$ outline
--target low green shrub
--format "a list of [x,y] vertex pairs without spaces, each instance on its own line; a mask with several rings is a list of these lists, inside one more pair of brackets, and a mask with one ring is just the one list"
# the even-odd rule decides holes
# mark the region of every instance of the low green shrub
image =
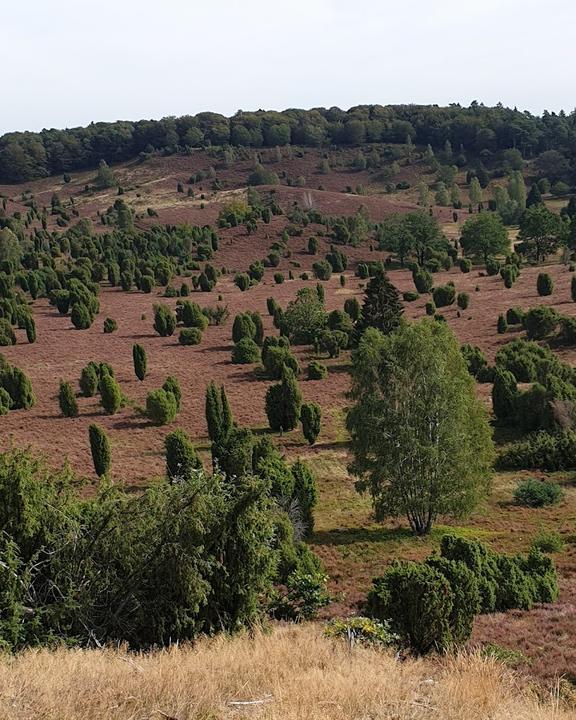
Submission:
[[513,496],[517,504],[527,507],[536,508],[552,505],[559,503],[563,495],[562,489],[558,484],[534,478],[530,478],[525,480],[520,481],[514,491]]
[[202,332],[199,328],[193,327],[188,328],[181,328],[178,339],[180,344],[186,346],[197,345],[201,343],[202,337]]

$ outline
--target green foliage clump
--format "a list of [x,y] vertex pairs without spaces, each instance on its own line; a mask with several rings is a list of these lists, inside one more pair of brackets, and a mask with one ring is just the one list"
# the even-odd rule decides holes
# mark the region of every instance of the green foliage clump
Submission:
[[175,400],[176,404],[177,411],[180,410],[182,394],[180,385],[178,380],[173,376],[167,376],[161,388],[166,392],[172,394]]
[[538,432],[533,434],[526,439],[512,444],[501,453],[498,458],[498,467],[509,470],[524,469],[537,469],[552,472],[562,470],[571,470],[576,468],[576,433],[570,430],[553,434],[546,432]]
[[437,308],[444,307],[451,305],[456,301],[456,291],[454,286],[448,283],[447,285],[435,287],[433,291],[433,302]]
[[328,375],[328,368],[324,364],[314,360],[309,363],[307,370],[307,375],[309,380],[320,380],[325,379]]
[[281,379],[284,369],[287,368],[293,371],[297,376],[300,372],[300,369],[297,358],[290,352],[289,348],[279,345],[271,345],[267,347],[266,352],[262,352],[262,359],[267,376],[271,379],[277,380]]
[[462,258],[460,261],[459,266],[462,273],[468,273],[470,272],[472,268],[472,264],[470,259],[466,258]]
[[261,358],[260,348],[258,346],[254,341],[248,337],[244,337],[235,344],[232,350],[232,362],[235,364],[251,364],[259,362]]
[[493,380],[492,399],[493,412],[498,420],[505,421],[513,417],[516,409],[515,405],[518,394],[516,379],[510,371],[498,367],[495,371]]
[[553,281],[549,274],[545,273],[539,273],[537,280],[537,289],[538,295],[543,296],[548,296],[553,293],[554,285]]
[[30,379],[23,370],[9,363],[7,359],[2,355],[0,355],[0,386],[10,398],[10,402],[8,402],[4,393],[2,404],[4,408],[15,409],[29,409],[34,405],[36,400]]
[[72,306],[71,317],[71,321],[75,328],[81,330],[90,328],[93,322],[93,317],[87,306],[81,302],[77,302]]
[[176,315],[172,309],[168,306],[163,304],[154,305],[154,321],[153,326],[156,332],[162,337],[167,337],[172,336],[176,328],[177,320]]
[[552,308],[545,306],[536,306],[528,310],[524,316],[523,321],[523,325],[526,331],[528,339],[533,340],[540,340],[546,338],[556,330],[559,320],[558,313]]
[[206,329],[209,323],[209,320],[198,304],[188,301],[182,301],[177,307],[176,311],[178,320],[187,328],[197,328],[202,332]]
[[565,543],[562,537],[558,532],[541,530],[533,539],[531,543],[531,548],[544,553],[553,553],[560,552],[565,548]]
[[470,300],[469,293],[462,292],[457,294],[457,298],[456,300],[457,304],[460,309],[465,310],[468,308]]
[[498,334],[504,334],[506,333],[508,329],[508,325],[506,317],[504,314],[499,314],[497,322],[497,330]]
[[173,481],[185,479],[189,480],[193,477],[195,472],[202,469],[202,465],[197,453],[188,435],[182,430],[176,430],[166,435],[165,440],[166,474],[168,479]]
[[179,335],[178,340],[180,344],[185,346],[196,345],[200,344],[202,339],[202,332],[199,328],[195,327],[189,328],[181,328]]
[[145,379],[147,372],[147,357],[146,352],[143,346],[139,344],[134,344],[132,350],[134,372],[137,378],[141,381]]
[[321,408],[317,403],[312,402],[306,403],[301,406],[300,417],[304,437],[310,445],[313,445],[316,441],[320,433],[321,425]]
[[281,383],[270,386],[267,391],[266,396],[266,412],[271,430],[277,432],[290,431],[296,427],[299,421],[302,399],[298,383],[294,374],[290,369],[285,367]]
[[446,650],[453,641],[450,622],[454,603],[454,596],[448,579],[433,567],[424,563],[413,563],[397,561],[380,577],[373,580],[373,587],[368,596],[367,605],[371,615],[380,620],[389,620],[393,632],[397,634],[414,650],[423,654],[435,649]]
[[206,388],[205,405],[205,414],[209,436],[212,442],[218,444],[229,435],[234,423],[231,410],[224,386],[217,387],[212,381]]
[[417,292],[421,294],[426,294],[431,292],[433,287],[433,278],[431,273],[425,269],[418,266],[416,266],[412,272],[413,281]]
[[108,317],[104,320],[103,329],[104,333],[108,334],[112,333],[116,331],[118,326],[116,321],[113,319]]
[[256,326],[250,313],[239,313],[234,320],[232,330],[232,338],[234,343],[238,343],[242,340],[246,338],[251,340],[255,340],[256,334]]
[[[137,494],[106,482],[95,496],[83,499],[74,496],[70,471],[53,472],[28,452],[12,450],[0,456],[0,526],[4,529],[0,545],[0,571],[3,603],[0,624],[4,648],[13,652],[31,645],[52,644],[57,637],[75,645],[88,645],[95,635],[105,644],[125,643],[134,651],[168,644],[175,638],[193,640],[200,635],[251,627],[260,619],[270,594],[280,550],[275,546],[273,515],[265,481],[253,475],[240,478],[233,484],[225,482],[220,472],[209,476],[200,470],[192,477],[178,482],[157,484]],[[303,555],[293,537],[285,540],[286,553]],[[311,566],[302,560],[300,568]]]
[[524,320],[525,312],[520,308],[516,307],[512,307],[507,310],[506,315],[506,320],[509,325],[515,325],[522,324]]
[[74,392],[70,383],[68,382],[60,381],[59,394],[59,404],[63,417],[78,417],[78,406]]
[[117,413],[122,406],[123,398],[119,385],[114,377],[106,370],[100,373],[99,382],[99,387],[101,398],[101,404],[107,414],[112,415]]
[[82,394],[86,397],[92,397],[97,393],[99,382],[99,367],[97,363],[91,362],[82,369],[79,383]]
[[534,478],[530,478],[525,480],[520,481],[514,491],[513,495],[517,504],[528,507],[537,508],[559,503],[563,496],[562,488],[557,484]]
[[313,264],[312,268],[315,276],[319,280],[325,281],[329,280],[332,274],[332,267],[329,262],[325,261],[318,261]]
[[7,319],[1,318],[0,321],[0,346],[8,346],[15,345],[17,341],[15,333],[10,323]]
[[171,392],[167,392],[163,389],[156,389],[149,393],[146,400],[146,415],[155,425],[164,425],[173,421],[176,417],[178,410],[176,399]]
[[467,365],[469,373],[474,377],[477,378],[481,372],[487,365],[487,361],[485,356],[479,347],[468,344],[461,345],[461,352]]
[[104,430],[99,426],[92,423],[89,427],[89,440],[93,462],[96,474],[100,477],[107,475],[110,469],[111,459],[111,452],[109,440]]

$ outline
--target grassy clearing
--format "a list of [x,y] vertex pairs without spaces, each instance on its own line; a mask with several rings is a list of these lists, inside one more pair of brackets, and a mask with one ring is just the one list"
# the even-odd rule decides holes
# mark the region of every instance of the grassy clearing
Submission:
[[273,633],[201,641],[193,647],[178,647],[146,655],[130,655],[122,650],[84,650],[30,651],[0,662],[0,720],[27,720],[33,717],[48,720],[126,720],[136,718],[169,718],[173,720],[227,720],[231,718],[260,718],[268,720],[392,720],[424,720],[440,718],[444,720],[506,720],[566,720],[574,715],[568,706],[569,684],[560,684],[552,694],[537,693],[525,684],[520,684],[505,664],[492,657],[477,653],[453,658],[397,661],[392,654],[356,647],[350,650],[344,642],[324,639],[318,627],[306,625],[278,628]]

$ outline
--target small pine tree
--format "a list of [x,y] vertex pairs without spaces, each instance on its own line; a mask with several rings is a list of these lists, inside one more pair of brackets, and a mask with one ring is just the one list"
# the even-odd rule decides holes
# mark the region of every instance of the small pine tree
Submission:
[[167,337],[173,335],[177,323],[175,314],[169,306],[165,305],[154,305],[154,320],[153,327],[160,336]]
[[122,394],[118,383],[113,376],[106,371],[101,374],[99,385],[101,397],[101,403],[106,413],[112,415],[118,412],[122,404]]
[[205,403],[205,414],[209,438],[214,443],[218,443],[221,439],[223,435],[223,413],[221,396],[214,382],[212,380],[206,388]]
[[33,344],[36,340],[36,327],[35,322],[32,316],[28,315],[25,320],[25,325],[24,325],[28,342],[28,343]]
[[274,431],[278,432],[289,431],[293,429],[297,426],[300,415],[302,400],[299,386],[293,371],[285,367],[281,383],[271,386],[266,393],[266,412],[270,427]]
[[111,453],[109,440],[104,430],[99,426],[92,423],[89,427],[89,438],[93,462],[96,474],[100,477],[109,473],[111,461]]
[[79,382],[82,393],[85,397],[92,397],[97,393],[99,378],[98,367],[95,363],[91,362],[81,371],[80,381]]
[[59,394],[59,404],[63,417],[78,417],[78,406],[74,392],[70,383],[68,382],[60,381]]
[[313,445],[316,441],[321,429],[321,407],[316,403],[312,402],[301,405],[300,419],[302,424],[303,435],[310,445]]
[[358,342],[363,332],[369,327],[374,327],[383,333],[388,334],[397,328],[400,323],[403,312],[403,308],[398,291],[383,272],[380,272],[368,282],[365,291],[365,297],[360,317],[356,324],[354,334],[354,342]]
[[193,475],[194,470],[198,470],[202,468],[202,464],[190,439],[186,433],[182,430],[175,430],[167,435],[165,439],[166,471],[168,479],[173,480],[179,478],[189,480]]
[[501,313],[498,317],[497,326],[497,332],[500,334],[504,334],[507,332],[508,326],[507,320],[505,315]]
[[137,378],[141,381],[145,379],[147,372],[147,357],[146,352],[143,346],[139,344],[134,344],[132,350],[134,371]]

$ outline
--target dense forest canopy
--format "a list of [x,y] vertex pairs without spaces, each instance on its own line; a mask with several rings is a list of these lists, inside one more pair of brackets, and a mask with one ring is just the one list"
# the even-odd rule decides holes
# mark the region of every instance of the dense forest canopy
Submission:
[[477,155],[487,154],[509,148],[518,148],[526,158],[555,149],[571,161],[576,147],[576,113],[545,113],[540,116],[501,106],[490,107],[474,102],[466,108],[456,104],[446,107],[410,105],[361,105],[345,111],[336,107],[301,110],[238,112],[231,118],[212,112],[203,112],[196,115],[133,122],[93,123],[88,126],[63,130],[43,130],[39,133],[13,132],[0,137],[0,182],[20,182],[71,171],[93,168],[103,159],[110,163],[124,161],[157,151],[171,153],[184,152],[192,148],[228,144],[255,148],[282,146],[290,144],[315,147],[326,145],[358,145],[366,143],[412,143],[440,148],[449,140],[454,149]]

